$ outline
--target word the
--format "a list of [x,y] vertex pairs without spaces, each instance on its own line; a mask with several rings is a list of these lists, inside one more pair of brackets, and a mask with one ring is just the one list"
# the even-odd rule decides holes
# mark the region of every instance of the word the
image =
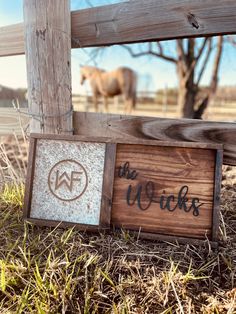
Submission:
[[126,162],[124,165],[119,167],[118,171],[118,175],[121,179],[123,177],[127,179],[134,180],[137,176],[138,174],[136,170],[130,170],[129,166],[129,162]]

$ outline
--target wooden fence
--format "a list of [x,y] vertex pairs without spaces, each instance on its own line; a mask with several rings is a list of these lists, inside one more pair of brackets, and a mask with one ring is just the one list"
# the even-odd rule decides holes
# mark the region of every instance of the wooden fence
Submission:
[[[235,23],[236,13],[236,4],[235,0],[209,0],[205,1],[187,0],[168,0],[162,1],[144,0],[137,0],[128,2],[97,7],[71,12],[71,42],[72,48],[103,46],[114,44],[118,44],[171,39],[236,33],[236,27]],[[25,50],[24,33],[23,22],[18,24],[12,25],[0,28],[0,56],[24,54]]]

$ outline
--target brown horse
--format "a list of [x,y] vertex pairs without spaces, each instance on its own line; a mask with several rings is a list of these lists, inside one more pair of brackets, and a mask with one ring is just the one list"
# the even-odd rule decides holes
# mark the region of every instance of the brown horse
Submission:
[[98,97],[103,95],[104,99],[104,103],[106,112],[108,112],[108,97],[113,97],[121,94],[124,96],[125,106],[125,112],[130,113],[135,106],[136,102],[136,92],[137,78],[136,73],[132,70],[126,67],[120,67],[113,71],[107,72],[104,70],[95,67],[89,66],[82,66],[80,71],[81,75],[81,83],[82,85],[87,78],[89,80],[93,95],[93,99],[95,108],[95,111],[98,111]]

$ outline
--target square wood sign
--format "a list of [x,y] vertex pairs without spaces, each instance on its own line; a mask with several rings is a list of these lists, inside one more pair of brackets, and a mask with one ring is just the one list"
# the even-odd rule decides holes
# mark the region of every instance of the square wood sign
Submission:
[[113,176],[109,175],[114,172],[114,161],[111,159],[115,157],[115,145],[102,142],[76,140],[73,136],[60,136],[36,134],[32,134],[30,140],[29,164],[26,185],[24,216],[27,220],[44,225],[56,226],[60,222],[62,226],[74,224],[78,225],[81,229],[92,230],[96,230],[100,228],[109,228],[110,226],[112,189],[113,185]]
[[25,205],[25,219],[46,225],[57,225],[60,221],[62,225],[75,224],[81,228],[95,230],[112,226],[136,231],[146,237],[168,239],[174,238],[183,239],[208,239],[214,242],[218,240],[219,208],[219,201],[223,152],[221,145],[190,143],[173,143],[148,140],[136,140],[128,142],[103,138],[84,138],[77,136],[65,136],[33,134],[31,138],[30,155],[26,188]]

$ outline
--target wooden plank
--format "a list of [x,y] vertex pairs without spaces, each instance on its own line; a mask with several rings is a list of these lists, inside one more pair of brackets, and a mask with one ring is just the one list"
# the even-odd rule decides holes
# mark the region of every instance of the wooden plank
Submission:
[[222,172],[222,168],[221,166],[223,162],[223,156],[222,151],[218,151],[216,155],[215,164],[216,162],[215,172],[215,176],[214,181],[215,179],[214,194],[214,204],[215,210],[213,214],[213,225],[214,227],[212,231],[212,240],[215,241],[218,239],[219,235],[219,229],[220,219],[219,215],[220,211],[220,196],[221,190]]
[[80,224],[61,221],[54,221],[45,219],[41,219],[31,218],[27,217],[29,218],[25,218],[26,221],[33,224],[44,227],[49,227],[68,228],[72,228],[80,230],[80,231],[93,232],[103,231],[107,229],[106,227],[104,230],[104,226],[97,226],[86,224]]
[[28,156],[28,163],[27,170],[26,181],[25,185],[26,187],[25,191],[24,200],[23,217],[26,219],[30,214],[30,205],[32,197],[32,189],[34,174],[34,167],[36,150],[37,140],[36,138],[30,138],[29,152]]
[[0,28],[0,56],[4,56],[19,55],[25,53],[24,36],[23,23],[19,23],[17,24],[1,27]]
[[205,1],[195,0],[137,0],[101,7],[93,8],[81,11],[73,12],[72,17],[72,36],[75,45],[78,39],[77,47],[83,47],[130,43],[147,41],[172,39],[190,37],[216,35],[230,33],[236,33],[236,4],[235,0],[209,0]]
[[[0,135],[9,135],[14,133],[18,135],[22,135],[22,134],[27,128],[29,121],[29,117],[26,115],[17,113],[16,109],[10,108],[0,108]],[[22,112],[27,112],[27,110],[22,108]]]
[[[72,135],[61,135],[47,134],[31,133],[31,137],[33,137],[36,139],[60,140],[71,141],[76,141],[91,142],[113,144],[138,144],[154,146],[167,146],[166,141],[150,140],[141,139],[143,138],[137,139],[115,138],[110,137],[90,136],[76,135],[70,136]],[[213,149],[217,149],[222,148],[222,144],[208,143],[204,143],[200,142],[198,143],[192,142],[176,141],[174,142],[168,142],[168,147],[181,147],[207,149],[205,148]],[[110,150],[113,152],[110,157],[111,159],[115,152],[114,152],[114,148]]]
[[[138,0],[132,1],[71,12],[72,48],[83,47],[88,47],[109,45],[158,40],[165,40],[169,39],[230,34],[236,34],[236,5],[235,0],[210,0],[206,1],[186,0],[168,0],[164,1],[150,0]],[[0,56],[19,54],[24,54],[23,24],[14,25],[0,28]]]
[[140,238],[155,241],[157,240],[162,241],[169,243],[173,243],[174,242],[178,244],[182,243],[184,244],[189,243],[187,244],[193,245],[209,247],[209,243],[212,248],[217,248],[219,247],[219,243],[215,241],[209,241],[209,239],[203,240],[196,239],[192,238],[187,238],[187,240],[183,237],[175,237],[166,235],[156,234],[144,232],[141,233],[137,231],[130,231],[130,234],[135,236],[139,239]]
[[105,162],[104,169],[102,193],[101,209],[100,220],[100,226],[106,228],[110,226],[111,216],[112,199],[113,193],[113,185],[115,168],[116,150],[116,144],[107,143],[106,146]]
[[64,0],[58,1],[54,0],[50,1],[44,0],[24,0],[24,26],[25,34],[28,88],[29,110],[31,114],[30,131],[32,132],[60,134],[67,133],[72,133],[72,112],[71,89],[71,46],[70,7],[70,0]]
[[143,139],[174,142],[178,141],[193,142],[219,143],[224,145],[224,164],[232,165],[236,165],[236,123],[219,122],[185,119],[170,119],[147,117],[128,116],[122,115],[75,112],[74,113],[74,133],[78,135],[88,136],[95,137],[93,136],[109,137],[116,139],[121,138],[125,141],[137,139]]
[[[203,239],[207,237],[211,240],[215,241],[218,239],[212,236],[216,234],[216,228],[213,223],[219,209],[215,207],[214,201],[215,181],[215,168],[221,168],[221,163],[215,164],[217,150],[205,148],[205,149],[194,148],[184,147],[179,147],[177,142],[176,147],[170,146],[166,142],[165,146],[155,146],[135,144],[117,144],[116,167],[113,195],[112,214],[112,218],[111,222],[114,226],[134,230],[159,234]],[[220,180],[217,180],[216,185],[220,187]]]

